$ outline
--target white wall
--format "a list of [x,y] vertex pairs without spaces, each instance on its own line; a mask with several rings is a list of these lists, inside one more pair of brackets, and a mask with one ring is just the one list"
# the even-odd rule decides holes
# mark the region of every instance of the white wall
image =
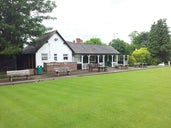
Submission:
[[80,63],[81,61],[81,56],[80,55],[77,55],[73,56],[73,62],[75,62]]
[[[63,40],[56,34],[55,34],[48,40],[49,41],[45,44],[37,51],[36,56],[36,67],[40,65],[43,67],[44,62],[45,63],[54,62],[72,62],[72,52],[66,44],[64,44]],[[48,55],[48,60],[42,60],[41,54],[43,53],[47,53]],[[68,54],[68,60],[63,60],[63,54]],[[57,54],[57,61],[54,60],[54,54]],[[54,40],[57,39],[56,41]]]

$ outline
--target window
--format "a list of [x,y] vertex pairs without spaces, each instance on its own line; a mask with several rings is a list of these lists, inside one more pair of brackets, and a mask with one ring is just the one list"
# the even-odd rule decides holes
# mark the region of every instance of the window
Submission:
[[54,54],[54,61],[57,61],[57,54]]
[[68,54],[63,54],[63,60],[68,60]]
[[48,60],[48,54],[46,53],[42,53],[41,56],[42,60]]
[[96,56],[90,56],[90,62],[95,62],[96,60]]

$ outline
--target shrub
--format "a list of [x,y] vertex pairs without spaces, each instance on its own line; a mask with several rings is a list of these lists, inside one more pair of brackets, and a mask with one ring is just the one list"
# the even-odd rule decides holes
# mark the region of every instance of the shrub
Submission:
[[129,55],[129,63],[128,61],[129,65],[130,66],[134,66],[134,64],[136,61],[135,57],[131,55],[130,57]]
[[143,63],[148,63],[148,65],[151,58],[151,53],[146,49],[148,48],[141,48],[137,50],[135,50],[133,51],[132,56],[135,57],[136,61],[136,62]]

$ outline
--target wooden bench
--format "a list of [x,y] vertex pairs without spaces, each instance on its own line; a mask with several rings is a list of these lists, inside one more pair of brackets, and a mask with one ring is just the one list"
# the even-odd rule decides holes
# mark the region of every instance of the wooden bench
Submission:
[[98,66],[98,71],[99,73],[102,69],[102,71],[107,71],[108,70],[108,66]]
[[121,69],[128,69],[128,65],[121,65]]
[[7,76],[8,76],[10,81],[12,82],[13,81],[13,77],[24,76],[25,76],[27,80],[29,75],[30,77],[30,70],[26,69],[24,70],[18,70],[6,71]]
[[139,63],[134,63],[134,67],[140,68],[141,66],[141,64]]
[[70,75],[71,69],[70,71],[69,67],[57,67],[59,68],[54,68],[55,73],[59,76],[61,73],[67,73],[65,74]]
[[97,67],[101,65],[97,64],[94,64],[92,63],[88,65],[89,67],[89,72],[92,72],[94,68],[99,68]]
[[122,69],[123,64],[116,64],[113,66],[117,69]]
[[134,66],[139,68],[143,68],[147,67],[147,63],[134,63]]

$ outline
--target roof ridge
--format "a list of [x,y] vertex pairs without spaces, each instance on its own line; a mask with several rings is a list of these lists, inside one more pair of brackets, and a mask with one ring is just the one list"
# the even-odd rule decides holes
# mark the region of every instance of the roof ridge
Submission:
[[91,44],[86,44],[82,43],[84,44],[79,44],[67,41],[66,44],[67,42],[67,44],[70,48],[75,54],[120,54],[118,51],[111,46],[107,45],[103,45]]

